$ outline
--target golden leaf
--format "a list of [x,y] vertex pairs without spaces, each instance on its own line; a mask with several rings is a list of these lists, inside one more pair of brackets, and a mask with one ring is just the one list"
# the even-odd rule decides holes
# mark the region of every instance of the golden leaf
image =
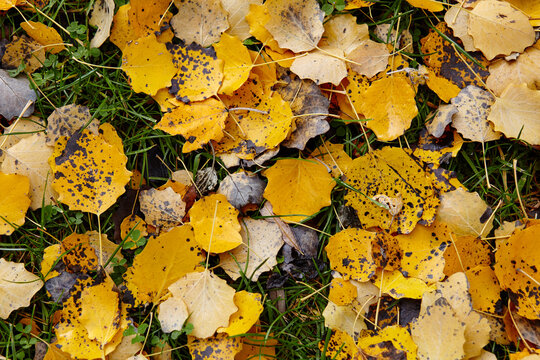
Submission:
[[519,138],[533,145],[540,145],[540,90],[532,90],[528,88],[526,84],[517,84],[511,83],[505,88],[500,97],[496,98],[489,115],[487,119],[495,124],[495,130],[503,132],[508,137]]
[[0,11],[6,11],[14,7],[21,5],[25,3],[25,1],[21,0],[0,0]]
[[[358,212],[360,221],[365,228],[376,226],[396,232],[406,234],[410,233],[419,221],[427,225],[431,224],[434,220],[438,202],[430,178],[422,169],[422,165],[412,158],[403,150],[399,148],[386,147],[353,160],[346,173],[347,182],[360,192],[349,190],[344,200]],[[370,199],[379,194],[394,198],[400,193],[403,200],[403,209],[393,217],[388,210],[375,203]]]
[[84,106],[72,104],[69,104],[55,109],[47,119],[46,143],[50,146],[55,146],[55,143],[62,137],[70,137],[80,129],[83,128],[89,131],[94,135],[98,135],[99,121],[93,119],[88,108]]
[[[535,32],[526,15],[514,8],[507,2],[501,2],[494,0],[487,0],[478,3],[470,13],[469,16],[468,33],[473,38],[474,46],[480,50],[485,55],[488,60],[492,60],[496,55],[509,55],[513,52],[522,53],[526,47],[532,45],[535,41]],[[497,42],[492,40],[497,38]]]
[[90,237],[86,234],[81,234],[73,233],[63,239],[62,243],[61,252],[66,254],[61,258],[68,271],[75,273],[87,273],[91,271],[96,271],[98,267],[98,255],[92,246],[90,246]]
[[502,290],[498,280],[494,271],[489,265],[479,265],[465,272],[470,286],[469,290],[474,310],[487,313],[496,314],[500,309],[502,305],[501,295],[500,294]]
[[259,316],[263,312],[262,297],[260,293],[252,293],[245,291],[239,291],[234,294],[234,304],[238,307],[238,311],[234,313],[230,316],[229,323],[227,327],[220,328],[216,331],[219,333],[226,333],[230,336],[236,336],[242,334],[247,333],[252,326],[259,320]]
[[180,135],[184,136],[186,140],[182,150],[185,153],[193,151],[201,148],[211,140],[220,141],[223,137],[223,130],[225,126],[225,121],[228,115],[225,105],[216,99],[211,98],[200,102],[192,102],[188,104],[179,103],[177,107],[163,116],[161,120],[154,128],[162,130],[172,135]]
[[328,297],[329,301],[330,301],[339,306],[350,305],[357,297],[357,288],[349,281],[342,278],[333,278],[330,284],[330,289]]
[[233,300],[235,292],[233,288],[227,285],[226,281],[221,279],[206,269],[202,272],[187,274],[176,282],[169,286],[169,291],[177,298],[183,299],[188,309],[190,315],[189,321],[193,326],[193,330],[192,335],[199,338],[207,338],[213,335],[218,328],[229,324],[229,317],[238,310]]
[[126,45],[122,50],[122,70],[128,75],[132,89],[136,92],[142,92],[151,95],[155,95],[161,88],[170,86],[172,77],[177,73],[177,69],[173,63],[173,57],[167,49],[165,45],[158,42],[155,35],[151,35],[140,38]]
[[182,220],[185,214],[185,208],[186,204],[182,201],[182,196],[169,187],[168,187],[163,190],[152,189],[140,191],[140,207],[145,217],[146,222],[158,228],[168,229],[183,224]]
[[[0,137],[0,162],[3,162],[5,158],[5,149],[7,149],[18,143],[22,139],[29,137],[38,132],[42,132],[45,128],[41,119],[34,117],[27,118],[29,119],[22,118],[17,121],[15,121],[8,127],[4,129],[4,133]],[[15,115],[18,116],[19,114]]]
[[264,192],[264,197],[272,204],[275,215],[281,215],[282,220],[290,222],[299,222],[314,214],[324,207],[331,205],[331,192],[335,185],[335,183],[325,166],[313,160],[289,159],[283,159],[276,162],[271,168],[266,170],[264,174],[268,179],[268,184]]
[[528,16],[529,16],[529,20],[532,26],[540,26],[540,3],[535,1],[523,0],[507,0],[509,3],[523,12]]
[[43,258],[41,264],[41,273],[45,281],[46,281],[60,274],[55,270],[53,270],[53,266],[58,261],[62,261],[59,258],[62,252],[61,249],[61,244],[56,244],[48,246],[44,249]]
[[457,236],[453,235],[452,240],[453,244],[448,246],[444,254],[445,264],[444,273],[449,276],[457,272],[462,272],[467,271],[479,265],[487,265],[491,264],[490,249],[489,245],[486,241],[481,239],[474,235],[464,236]]
[[356,339],[363,330],[368,329],[364,321],[364,311],[355,309],[352,305],[339,306],[330,301],[329,301],[322,314],[325,320],[325,326],[333,330],[337,330],[345,332],[351,337]]
[[121,50],[123,50],[130,40],[138,39],[138,36],[136,32],[135,25],[130,22],[129,15],[131,11],[131,4],[129,3],[119,7],[116,13],[113,18],[113,25],[111,30],[109,39],[113,43]]
[[219,41],[221,35],[229,26],[227,19],[227,14],[222,7],[220,0],[184,0],[182,1],[175,1],[175,4],[178,9],[178,13],[171,18],[171,25],[173,28],[176,36],[187,44],[194,42],[203,47],[208,47],[213,43]]
[[346,56],[359,46],[365,41],[369,40],[368,24],[357,24],[356,19],[352,14],[340,14],[335,16],[334,16],[324,24],[325,31],[323,37],[328,45],[331,47],[338,48],[342,50]]
[[398,270],[389,271],[383,270],[377,270],[374,276],[370,280],[373,284],[379,288],[382,294],[387,294],[391,296],[395,299],[406,298],[418,299],[422,298],[423,294],[434,290],[434,285],[429,286],[421,279],[404,277],[402,273]]
[[264,25],[278,43],[280,47],[289,49],[295,52],[308,51],[314,49],[317,45],[322,36],[324,29],[323,25],[324,13],[320,8],[316,0],[309,0],[298,2],[291,2],[287,0],[267,0],[264,5],[267,9],[271,19]]
[[447,24],[453,31],[454,36],[458,37],[463,43],[463,48],[467,51],[473,52],[478,50],[474,45],[473,38],[469,35],[468,31],[469,15],[469,11],[460,6],[453,6],[448,8],[447,12],[445,13],[444,20]]
[[11,313],[13,311],[23,307],[29,306],[32,298],[41,288],[43,284],[39,277],[29,272],[24,268],[24,264],[11,262],[1,258],[0,261],[0,318],[7,319]]
[[377,237],[375,233],[360,229],[354,228],[345,229],[330,237],[328,244],[325,249],[332,269],[337,271],[344,276],[345,279],[351,279],[363,282],[367,281],[375,274],[376,266],[372,256],[372,241]]
[[129,3],[130,7],[128,13],[128,26],[133,28],[135,36],[128,40],[132,40],[149,35],[158,31],[161,27],[165,25],[165,21],[168,16],[167,11],[170,5],[170,0],[156,0],[152,1],[142,0],[131,0]]
[[45,47],[45,50],[54,54],[61,52],[65,49],[62,38],[56,30],[41,23],[32,21],[28,21],[20,23],[20,25],[30,37]]
[[259,5],[262,4],[262,0],[221,0],[221,4],[223,8],[228,14],[228,22],[230,25],[229,29],[227,29],[227,33],[232,36],[236,36],[242,41],[250,37],[251,37],[249,25],[246,20],[246,16],[249,12],[251,4],[255,4]]
[[30,188],[30,181],[25,175],[5,174],[0,171],[0,197],[3,201],[0,201],[0,234],[5,235],[11,235],[14,230],[25,223],[25,215],[31,203],[29,196]]
[[325,354],[327,358],[338,360],[349,360],[354,358],[358,353],[358,349],[354,340],[350,335],[343,331],[335,330],[326,344],[322,340],[319,344],[319,348],[322,352],[326,348]]
[[315,158],[324,163],[327,167],[331,169],[332,176],[337,178],[347,171],[353,160],[344,150],[344,144],[333,144],[328,142],[324,142],[324,143],[315,149],[310,155],[310,156]]
[[[381,349],[382,351],[376,359],[381,360],[387,359],[390,360],[400,358],[411,360],[416,360],[417,358],[416,353],[417,347],[406,327],[394,325],[385,327],[379,331],[362,337],[358,341],[357,346],[367,355],[374,356],[373,350]],[[389,347],[388,341],[392,345]],[[397,354],[402,354],[401,356]]]
[[223,82],[218,92],[221,94],[231,95],[248,79],[252,66],[251,58],[248,50],[239,38],[223,33],[219,42],[214,44],[213,47],[215,49],[217,58],[222,60],[224,64],[223,71]]
[[410,127],[412,120],[418,113],[415,100],[415,92],[406,76],[402,74],[395,74],[388,77],[378,80],[371,84],[364,94],[362,103],[360,104],[361,112],[367,119],[371,119],[365,125],[374,131],[380,141],[386,141],[394,140],[403,134]]
[[12,41],[5,46],[5,52],[2,58],[2,64],[4,68],[18,68],[23,62],[25,65],[24,71],[30,74],[42,67],[45,60],[45,50],[41,44],[34,40],[24,35],[19,37],[14,36]]
[[432,12],[436,12],[444,10],[444,4],[435,0],[407,0],[408,3],[413,6],[419,8],[427,10]]
[[242,244],[242,238],[240,234],[240,225],[238,221],[238,211],[230,204],[225,196],[220,194],[214,194],[202,198],[193,205],[189,212],[190,218],[190,223],[193,227],[196,241],[205,251],[215,253],[221,253],[233,249]]
[[208,360],[234,360],[237,353],[239,353],[242,348],[242,337],[230,337],[225,334],[218,334],[218,335],[210,337],[204,339],[200,339],[194,336],[188,336],[188,348],[193,359]]
[[155,304],[160,302],[166,291],[167,287],[188,273],[200,270],[199,263],[205,259],[195,242],[193,230],[188,224],[180,227],[176,227],[154,239],[150,239],[141,253],[136,256],[132,266],[127,271],[124,277],[128,290],[134,295],[136,304],[143,304],[151,302]]
[[68,205],[71,210],[78,210],[90,212],[96,214],[101,214],[114,204],[119,196],[125,192],[125,185],[129,182],[131,173],[125,167],[128,158],[112,145],[108,144],[100,137],[94,135],[87,130],[82,130],[75,133],[67,142],[64,149],[59,141],[56,146],[56,151],[62,150],[61,155],[55,157],[52,166],[54,177],[52,186],[59,194],[58,200]]

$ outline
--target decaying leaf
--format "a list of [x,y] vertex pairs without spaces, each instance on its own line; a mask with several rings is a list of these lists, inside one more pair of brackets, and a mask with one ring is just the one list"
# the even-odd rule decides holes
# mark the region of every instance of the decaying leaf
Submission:
[[230,26],[227,30],[227,33],[231,35],[237,37],[242,41],[251,36],[248,22],[246,20],[246,16],[249,12],[251,4],[255,4],[259,5],[262,4],[262,0],[221,0],[221,4],[223,8],[228,14],[228,22]]
[[199,263],[204,260],[200,248],[196,245],[192,228],[187,224],[180,227],[176,227],[154,239],[150,239],[141,253],[136,256],[132,266],[128,270],[124,276],[128,290],[133,294],[136,304],[159,303],[168,286],[175,282],[186,274],[200,269]]
[[481,265],[486,266],[491,263],[490,248],[488,243],[475,235],[461,236],[457,236],[450,234],[452,238],[452,244],[448,246],[444,254],[445,260],[445,264],[444,273],[449,276],[457,272],[464,272]]
[[178,9],[178,13],[171,19],[171,25],[174,29],[175,35],[187,44],[194,42],[203,47],[207,47],[220,40],[221,35],[229,26],[227,19],[227,13],[223,10],[220,0],[183,0],[174,2]]
[[25,175],[5,174],[0,171],[0,189],[2,202],[0,200],[0,234],[5,235],[11,235],[15,229],[25,223],[25,214],[31,203],[29,196],[30,188],[30,181]]
[[41,288],[43,284],[39,277],[29,272],[24,268],[24,264],[11,262],[1,258],[0,261],[0,318],[7,319],[11,313],[13,311],[23,307],[29,306],[32,298]]
[[47,119],[47,145],[52,146],[62,137],[71,137],[77,131],[83,128],[89,131],[95,135],[98,135],[99,120],[93,119],[88,108],[80,105],[71,104],[55,109]]
[[463,43],[463,48],[467,51],[473,52],[478,50],[474,45],[473,38],[469,35],[468,31],[469,15],[469,11],[460,6],[453,6],[448,8],[447,12],[445,13],[444,20],[447,24],[453,31],[454,36],[458,37]]
[[314,214],[324,207],[330,205],[331,201],[330,195],[335,183],[325,166],[313,160],[289,159],[278,160],[270,169],[266,170],[264,174],[268,179],[268,184],[264,192],[264,197],[271,202],[274,209],[274,213],[281,216],[282,220],[290,222],[298,222]]
[[11,42],[5,46],[5,51],[2,60],[2,66],[6,69],[15,69],[24,64],[24,69],[26,73],[30,74],[42,67],[45,60],[45,50],[41,44],[34,40],[24,35],[20,36],[21,37],[14,36]]
[[371,356],[376,356],[376,358],[382,360],[403,359],[412,360],[417,359],[416,353],[417,347],[406,328],[395,325],[385,327],[377,332],[369,332],[359,339],[357,345],[361,350],[364,355]]
[[282,48],[290,49],[294,52],[308,51],[314,49],[321,38],[324,31],[323,23],[324,13],[320,8],[316,0],[310,0],[292,3],[286,0],[268,0],[265,5],[271,18],[265,26]]
[[[34,103],[37,98],[35,91],[30,88],[30,82],[26,77],[20,76],[16,78],[11,78],[6,70],[0,69],[0,114],[8,120],[18,116],[30,116],[34,110]],[[28,102],[30,102],[28,109],[24,110]]]
[[242,337],[230,337],[225,334],[218,334],[218,335],[202,339],[195,336],[188,336],[188,345],[190,353],[193,359],[208,360],[231,360],[235,359],[235,355],[242,349]]
[[110,31],[112,24],[114,13],[115,4],[113,0],[99,0],[94,3],[92,13],[89,20],[89,24],[98,28],[97,32],[92,39],[90,43],[90,47],[100,47],[105,41],[109,37]]
[[[423,171],[420,165],[403,150],[399,148],[386,147],[353,160],[346,173],[347,182],[358,191],[349,190],[345,198],[348,204],[355,209],[364,228],[376,226],[403,234],[407,234],[411,232],[418,222],[428,225],[434,221],[436,208],[438,204],[430,179]],[[403,207],[397,215],[392,216],[388,210],[371,199],[378,194],[385,195],[391,198],[395,198],[400,194],[403,200]]]
[[540,145],[540,90],[532,90],[528,88],[526,84],[517,84],[511,83],[505,88],[500,97],[496,98],[489,115],[487,119],[495,124],[495,130],[503,132],[507,137],[511,137],[523,139],[532,145]]
[[236,173],[228,175],[221,181],[217,192],[226,196],[228,201],[236,208],[239,209],[249,204],[260,204],[263,199],[263,193],[266,185],[263,181],[257,174],[245,171],[240,171]]
[[334,85],[339,85],[342,79],[347,76],[347,69],[344,61],[342,60],[344,55],[342,49],[325,47],[318,50],[314,50],[302,56],[295,59],[290,67],[290,70],[302,79],[309,79],[314,81],[316,85],[327,83],[331,83]]
[[202,198],[193,205],[189,212],[190,218],[190,223],[193,227],[195,234],[195,239],[199,245],[207,252],[220,253],[233,249],[243,243],[240,233],[240,225],[238,221],[238,211],[229,203],[224,195],[218,194],[214,194]]
[[[513,52],[521,53],[527,47],[533,44],[535,40],[535,35],[533,27],[529,22],[528,17],[520,11],[514,8],[507,2],[501,2],[494,0],[485,0],[478,3],[470,13],[469,17],[468,32],[473,39],[475,47],[481,50],[489,61],[498,55],[508,55]],[[496,43],[492,39],[497,39]]]
[[194,325],[192,335],[201,338],[207,338],[213,335],[219,327],[228,326],[229,322],[229,317],[238,310],[233,300],[235,292],[233,288],[227,285],[226,281],[221,279],[208,270],[200,272],[192,273],[187,274],[169,286],[169,291],[177,298],[183,299],[188,309],[189,314],[189,322]]
[[125,167],[128,158],[115,147],[107,143],[101,137],[93,135],[89,130],[81,130],[72,135],[65,145],[57,141],[55,153],[61,151],[60,155],[55,157],[52,166],[54,177],[52,186],[59,194],[58,200],[66,204],[73,210],[80,210],[98,214],[102,213],[115,203],[117,199],[125,190],[125,185],[129,182],[131,173]]
[[349,66],[351,69],[359,74],[367,76],[370,79],[387,68],[390,55],[386,44],[382,43],[378,43],[368,39],[363,42],[349,53],[346,58],[350,60]]
[[158,319],[160,322],[161,328],[164,333],[169,333],[173,331],[181,331],[185,322],[189,316],[189,312],[185,303],[181,298],[171,297],[160,304],[158,308]]
[[263,272],[270,271],[277,263],[276,257],[284,242],[280,227],[276,224],[272,222],[264,220],[257,220],[249,218],[244,218],[241,223],[242,227],[240,234],[241,234],[243,243],[239,246],[228,252],[220,254],[220,265],[227,273],[234,280],[238,279],[242,272],[249,279],[256,281]]
[[140,204],[141,210],[145,215],[146,222],[151,224],[156,227],[165,229],[180,225],[185,214],[185,208],[186,204],[182,201],[182,196],[176,193],[172,188],[169,187],[163,190],[158,190],[154,189],[144,190],[140,192]]
[[450,229],[458,236],[464,236],[469,235],[485,237],[493,227],[492,210],[480,197],[477,193],[471,193],[461,187],[455,190],[445,193],[441,196],[441,202],[437,212],[437,220],[447,224]]
[[473,310],[494,314],[500,312],[502,305],[501,292],[502,290],[498,280],[494,271],[490,266],[484,265],[479,265],[465,272],[470,285],[469,290],[472,301]]
[[419,299],[424,295],[424,293],[432,291],[435,287],[433,285],[429,286],[423,281],[419,279],[410,277],[404,277],[402,273],[398,270],[388,271],[378,269],[375,274],[370,280],[373,284],[379,288],[382,294],[387,294],[396,299],[406,298]]
[[540,223],[515,232],[507,241],[500,245],[496,254],[495,272],[502,288],[510,290],[510,298],[516,305],[518,314],[532,320],[540,320],[540,276],[538,272],[538,266],[540,259],[536,240],[540,229]]

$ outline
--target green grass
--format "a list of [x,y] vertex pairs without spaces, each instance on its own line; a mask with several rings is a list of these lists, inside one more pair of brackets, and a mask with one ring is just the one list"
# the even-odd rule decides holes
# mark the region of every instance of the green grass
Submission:
[[[62,32],[63,39],[72,45],[59,55],[47,55],[47,62],[32,77],[43,95],[38,99],[34,115],[46,120],[56,107],[74,103],[89,107],[93,117],[104,123],[111,123],[117,130],[123,141],[129,169],[140,169],[150,186],[160,186],[166,179],[166,167],[175,170],[183,168],[178,158],[194,173],[214,162],[211,148],[187,154],[182,154],[183,139],[179,136],[170,136],[152,129],[162,115],[157,104],[148,95],[133,93],[121,69],[121,51],[108,41],[97,51],[88,51],[88,18],[90,1],[51,1],[41,11],[72,32],[70,36]],[[540,195],[537,187],[538,151],[518,141],[503,138],[486,144],[485,159],[491,187],[486,186],[484,159],[480,143],[466,142],[456,158],[452,158],[447,166],[470,191],[475,191],[494,208],[502,201],[495,215],[495,225],[521,218],[523,214],[518,197],[518,193],[527,211],[538,210]],[[275,358],[290,359],[329,359],[318,348],[319,342],[328,340],[329,330],[325,328],[322,312],[327,303],[328,287],[321,290],[332,278],[327,265],[314,280],[303,281],[288,280],[283,288],[287,307],[283,313],[278,308],[278,300],[272,299],[266,285],[269,274],[264,274],[256,283],[243,278],[230,283],[235,289],[263,293],[265,309],[261,317],[261,330],[279,342]],[[71,233],[97,229],[97,216],[70,210],[62,204],[27,213],[27,222],[11,236],[0,238],[0,256],[11,261],[24,262],[28,271],[38,274],[45,247],[56,243]],[[13,359],[29,359],[34,357],[34,344],[40,340],[50,344],[54,339],[53,315],[60,307],[42,290],[34,298],[30,306],[13,312],[7,320],[0,320],[0,355]],[[413,35],[416,53],[410,53],[411,64],[421,63],[422,55],[418,53],[419,39],[426,35],[431,23],[437,24],[442,18],[411,7],[403,0],[383,0],[374,5],[371,12],[366,9],[352,11],[362,22],[370,25],[387,23],[402,30],[408,28]],[[189,359],[185,334],[165,335],[155,320],[150,322],[149,309],[140,308],[129,314],[138,325],[148,324],[147,333],[139,331],[146,340],[146,352],[151,353],[156,344],[167,342],[175,349],[173,359]],[[309,153],[324,139],[343,143],[348,154],[356,157],[365,154],[368,148],[359,126],[334,121],[329,133],[310,142],[305,152]],[[341,229],[335,213],[343,202],[344,186],[336,186],[332,196],[332,206],[323,210],[307,223],[320,231],[318,259],[328,265],[324,250],[328,237]],[[414,144],[418,141],[418,134],[433,109],[429,104],[440,104],[437,96],[422,85],[416,98],[419,112],[411,127],[400,140],[387,143],[378,142],[371,133],[371,146],[376,149],[384,146]],[[0,17],[0,36],[7,39],[25,33],[18,27],[24,16],[13,9]],[[112,219],[114,207],[101,216],[101,231],[112,237],[114,226]],[[489,350],[496,352],[500,359],[506,359],[516,348],[492,345]],[[22,10],[26,19],[53,25],[48,18],[32,11]],[[18,324],[22,318],[32,318],[40,330],[31,336],[30,329]],[[216,163],[215,168],[221,181],[227,174],[223,167]],[[135,253],[126,250],[123,255],[131,262]],[[287,151],[285,156],[298,157],[298,151]],[[517,180],[514,176],[513,161],[517,161]],[[217,259],[211,257],[211,264],[217,264]],[[226,276],[217,268],[216,273]],[[118,7],[124,1],[116,1]]]

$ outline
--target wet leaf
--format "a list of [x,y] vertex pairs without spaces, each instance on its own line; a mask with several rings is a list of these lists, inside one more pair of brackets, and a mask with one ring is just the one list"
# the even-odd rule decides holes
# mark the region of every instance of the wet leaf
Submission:
[[32,298],[41,288],[43,284],[39,277],[26,270],[23,263],[10,262],[1,257],[0,262],[0,318],[7,319],[11,312],[20,308],[29,306]]
[[0,203],[0,234],[5,235],[11,235],[14,230],[25,223],[25,215],[31,203],[29,196],[30,188],[30,181],[25,175],[5,174],[0,171],[0,189],[2,201]]

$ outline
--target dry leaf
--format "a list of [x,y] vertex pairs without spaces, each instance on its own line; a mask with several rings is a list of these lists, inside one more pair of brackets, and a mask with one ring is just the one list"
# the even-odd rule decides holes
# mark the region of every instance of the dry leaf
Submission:
[[291,2],[287,0],[267,0],[264,5],[267,9],[271,19],[265,25],[266,29],[270,32],[281,48],[289,49],[297,53],[303,51],[308,51],[314,49],[317,45],[322,36],[324,29],[323,25],[324,13],[320,8],[316,0],[309,0],[298,2]]
[[419,8],[427,10],[432,12],[436,12],[444,10],[444,4],[435,0],[407,0],[408,3],[413,6]]
[[478,50],[474,45],[473,38],[469,35],[468,30],[468,25],[470,16],[469,11],[460,6],[453,6],[448,8],[447,12],[445,13],[444,20],[447,24],[453,31],[454,36],[458,37],[463,43],[463,48],[467,51],[473,52]]
[[361,332],[367,328],[363,318],[364,313],[360,310],[355,310],[352,305],[343,306],[339,306],[329,301],[322,314],[325,320],[325,326],[333,330],[342,331],[346,333],[354,339],[357,339]]
[[88,108],[80,105],[70,104],[55,109],[47,119],[47,145],[52,146],[62,137],[70,137],[83,127],[85,129],[98,136],[99,121],[93,119]]
[[262,4],[262,0],[221,0],[221,4],[223,8],[228,14],[228,22],[230,26],[226,31],[229,35],[238,37],[242,41],[250,37],[251,37],[249,25],[245,17],[249,12],[251,4],[255,4],[259,5]]
[[515,84],[511,83],[505,88],[500,97],[496,98],[489,115],[487,119],[495,124],[495,130],[500,131],[508,137],[519,138],[533,145],[540,145],[540,90],[532,90],[528,88],[526,84]]
[[464,236],[469,235],[485,237],[490,232],[493,227],[491,215],[493,211],[480,197],[477,193],[471,193],[461,187],[457,189],[443,194],[440,199],[441,203],[437,212],[437,220],[446,223],[451,230],[458,236]]
[[[39,277],[29,272],[24,268],[24,264],[11,262],[1,258],[0,261],[0,318],[7,319],[11,313],[13,311],[23,307],[29,306],[32,298],[41,288],[43,284]],[[1,188],[5,188],[3,184]]]
[[99,48],[105,41],[109,37],[110,31],[112,24],[114,13],[115,4],[113,0],[99,0],[94,3],[92,13],[89,20],[90,25],[98,27],[97,31],[90,43],[90,47],[94,47]]
[[335,185],[335,183],[325,166],[313,160],[289,159],[283,159],[276,162],[270,169],[266,170],[264,174],[268,179],[268,184],[264,192],[264,197],[271,202],[275,214],[280,215],[282,220],[290,222],[299,222],[316,213],[322,208],[331,204],[331,192]]
[[540,3],[535,1],[523,0],[508,0],[508,4],[509,3],[529,16],[529,20],[532,26],[540,26]]
[[[0,114],[9,121],[13,118],[19,116],[30,116],[34,110],[34,103],[37,99],[36,92],[30,88],[30,82],[26,77],[20,76],[16,78],[10,77],[7,71],[0,69]],[[28,108],[22,112],[28,102],[31,102]],[[15,127],[18,123],[14,123]],[[6,129],[4,133],[8,131]]]
[[227,19],[227,13],[223,10],[220,0],[184,0],[180,1],[176,0],[175,4],[178,9],[178,13],[171,19],[171,25],[173,28],[176,36],[187,44],[194,42],[204,47],[208,47],[219,40],[221,35],[229,26]]
[[181,195],[176,193],[173,189],[169,187],[163,190],[151,189],[141,191],[139,197],[141,210],[145,215],[146,222],[158,228],[162,228],[166,229],[183,224],[182,220],[185,214],[185,208],[186,204],[183,201]]
[[481,265],[487,266],[491,264],[491,250],[488,243],[475,235],[463,236],[456,236],[451,234],[453,244],[449,245],[444,254],[445,260],[445,266],[444,273],[449,276],[457,272],[464,272]]
[[0,203],[0,234],[5,235],[11,235],[15,229],[25,223],[25,215],[31,203],[29,196],[30,188],[30,181],[25,175],[5,174],[0,171],[0,197],[2,200]]
[[325,31],[323,37],[328,45],[331,47],[341,49],[347,57],[355,49],[365,41],[369,40],[369,33],[367,24],[357,24],[357,19],[351,14],[341,14],[334,16],[324,24]]
[[348,65],[352,70],[359,74],[367,76],[370,79],[382,71],[385,70],[388,64],[388,60],[390,55],[386,44],[378,43],[368,39],[355,48],[347,55],[347,59],[349,60]]
[[29,74],[30,74],[42,67],[45,60],[45,49],[40,43],[24,35],[20,36],[21,37],[14,36],[11,42],[5,46],[5,51],[2,60],[2,67],[6,69],[16,69],[24,63],[24,71]]
[[217,193],[225,195],[227,199],[235,208],[240,209],[249,204],[253,204],[257,205],[261,203],[263,199],[263,193],[266,185],[262,179],[255,173],[240,170],[239,172],[228,175],[221,181]]
[[55,54],[60,52],[65,49],[62,38],[58,32],[54,28],[50,27],[38,22],[28,21],[24,21],[20,25],[30,37],[36,41],[44,46],[46,51]]
[[[479,2],[469,14],[469,21],[468,32],[473,39],[475,47],[482,51],[488,60],[491,60],[498,55],[508,55],[514,52],[522,53],[526,47],[533,44],[535,40],[535,33],[533,28],[529,22],[528,17],[518,10],[514,8],[507,2],[502,2],[494,0],[486,0]],[[492,40],[497,38],[497,42]]]
[[226,281],[221,279],[208,270],[201,272],[187,274],[176,282],[169,286],[169,291],[177,298],[183,299],[189,311],[189,322],[194,326],[192,335],[199,338],[207,338],[213,335],[219,327],[228,326],[229,322],[229,317],[238,310],[233,300],[235,292],[233,288],[227,285]]
[[133,294],[136,304],[159,303],[166,290],[166,288],[186,274],[200,269],[200,262],[204,260],[200,248],[196,245],[192,228],[188,224],[180,227],[176,227],[154,239],[150,239],[141,253],[136,256],[132,266],[127,271],[124,277],[127,289]]
[[242,226],[241,233],[243,244],[230,251],[220,254],[220,265],[233,280],[237,280],[243,273],[249,280],[256,281],[263,272],[270,271],[277,263],[276,257],[284,242],[280,227],[276,224],[272,222],[264,220],[257,220],[249,218],[244,218],[241,223]]
[[341,49],[335,48],[323,47],[323,48],[311,51],[304,56],[299,57],[295,59],[290,67],[291,71],[302,79],[309,79],[314,81],[316,85],[327,83],[331,83],[334,85],[339,85],[343,78],[347,77],[347,69],[343,57],[344,55]]
[[189,313],[186,305],[184,301],[180,298],[175,297],[171,297],[160,304],[158,308],[158,319],[160,323],[162,331],[165,333],[170,333],[173,331],[181,331],[185,322],[189,318]]
[[416,353],[417,347],[412,338],[407,328],[395,325],[385,327],[377,332],[371,332],[366,334],[358,340],[357,346],[361,349],[364,355],[375,356],[379,360],[391,360],[399,358],[403,359],[412,360],[417,359]]
[[242,348],[242,337],[230,337],[225,334],[218,334],[218,335],[202,339],[192,336],[188,336],[188,346],[192,359],[209,360],[234,360],[237,353],[239,353]]

